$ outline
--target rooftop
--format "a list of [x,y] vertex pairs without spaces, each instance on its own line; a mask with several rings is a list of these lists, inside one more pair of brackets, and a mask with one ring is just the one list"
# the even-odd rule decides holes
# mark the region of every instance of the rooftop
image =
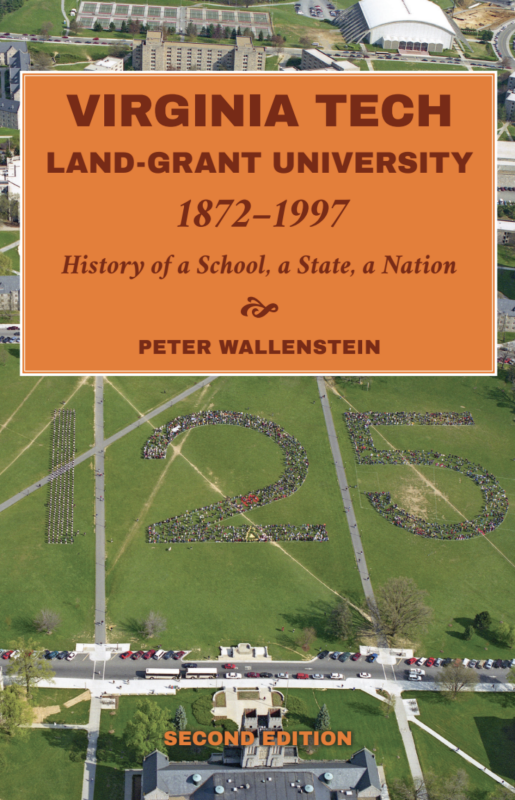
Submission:
[[430,0],[387,0],[360,0],[359,4],[368,24],[369,28],[394,22],[416,22],[429,24],[441,28],[454,35],[454,30],[442,9]]

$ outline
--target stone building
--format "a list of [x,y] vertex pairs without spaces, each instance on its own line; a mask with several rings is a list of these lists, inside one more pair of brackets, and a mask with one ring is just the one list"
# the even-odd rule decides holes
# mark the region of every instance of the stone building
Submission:
[[149,31],[144,41],[135,41],[133,48],[133,69],[148,71],[211,71],[215,70],[246,71],[265,70],[266,55],[264,47],[254,47],[249,37],[236,36],[235,45],[203,44],[165,41],[161,32]]
[[[19,114],[21,90],[21,73],[30,69],[30,56],[25,42],[9,42],[1,41],[0,46],[0,127],[19,129]],[[9,98],[7,90],[7,71],[9,78]]]
[[501,245],[515,245],[515,222],[502,219],[504,220],[497,220],[497,243]]
[[360,71],[359,66],[346,60],[335,60],[317,49],[303,49],[300,67],[301,70],[312,71],[318,71],[322,70],[326,71],[337,70],[335,71],[355,72]]
[[506,331],[511,332],[515,331],[515,301],[505,298],[498,298],[498,331]]
[[7,276],[0,276],[0,311],[20,311],[20,277],[17,275],[9,275]]

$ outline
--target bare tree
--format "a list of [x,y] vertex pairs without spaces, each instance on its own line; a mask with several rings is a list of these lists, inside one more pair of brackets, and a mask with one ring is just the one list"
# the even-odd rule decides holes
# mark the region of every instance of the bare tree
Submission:
[[58,613],[48,609],[43,609],[38,614],[33,621],[35,627],[38,632],[45,632],[50,634],[61,624],[61,618]]
[[31,54],[31,59],[33,67],[36,71],[43,71],[51,69],[53,65],[53,61],[51,56],[45,52],[40,52],[36,51]]
[[425,629],[431,619],[432,611],[423,601],[427,593],[419,589],[413,579],[404,577],[390,578],[376,593],[376,605],[371,606],[374,630],[382,632],[391,644],[398,636],[411,636]]
[[148,639],[153,638],[166,631],[166,625],[167,627],[166,619],[155,612],[150,611],[148,615],[142,624],[142,628],[141,633]]
[[424,780],[416,778],[413,783],[405,783],[399,780],[394,780],[392,783],[392,788],[394,796],[400,800],[427,800],[427,793]]
[[435,681],[440,691],[445,692],[449,694],[450,699],[455,699],[460,691],[473,687],[478,683],[479,679],[476,670],[465,667],[460,663],[453,662],[442,668],[435,676]]
[[412,783],[408,784],[401,781],[393,781],[392,786],[393,792],[399,800],[468,800],[468,777],[465,771],[460,770],[453,775],[444,777],[436,776],[432,773],[426,773],[424,780],[418,778]]
[[302,630],[297,640],[298,645],[307,653],[310,649],[311,645],[313,641],[316,637],[316,630],[312,627],[307,627]]
[[330,613],[327,628],[328,634],[332,637],[343,640],[348,639],[352,632],[352,625],[353,621],[351,609],[347,601],[341,601]]
[[53,23],[49,21],[42,23],[41,27],[40,28],[40,34],[43,36],[48,36],[53,27]]

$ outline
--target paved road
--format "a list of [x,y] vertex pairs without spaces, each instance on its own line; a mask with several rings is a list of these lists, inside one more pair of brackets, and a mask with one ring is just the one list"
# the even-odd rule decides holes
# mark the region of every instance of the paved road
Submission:
[[[388,680],[403,681],[407,680],[408,667],[402,659],[394,667],[384,667],[376,662],[371,664],[362,656],[356,663],[349,660],[343,663],[328,656],[323,659],[316,658],[310,661],[237,662],[235,671],[244,674],[250,671],[259,673],[270,672],[275,676],[279,673],[286,673],[291,677],[299,672],[311,675],[316,674],[328,675],[338,673],[345,675],[346,679],[356,678],[359,672],[369,672],[374,680]],[[117,654],[101,665],[91,661],[87,654],[78,654],[72,662],[52,660],[52,666],[57,678],[69,678],[79,680],[126,680],[143,679],[147,667],[180,669],[183,662],[170,659],[166,661],[154,659],[133,661],[131,659],[123,660]],[[477,670],[480,684],[505,684],[509,669]],[[427,668],[421,682],[413,682],[413,688],[417,688],[421,685],[433,688],[435,675],[439,671],[434,668]],[[222,662],[205,660],[196,661],[199,667],[216,667],[218,679],[224,678],[225,672]],[[192,663],[192,657],[186,656],[183,663]]]
[[501,58],[510,58],[512,68],[515,68],[515,59],[513,58],[513,54],[510,47],[510,42],[511,38],[515,32],[515,22],[510,23],[494,34],[495,45],[494,46]]
[[[74,464],[76,466],[94,456],[98,453],[100,449],[104,449],[127,434],[136,429],[167,409],[180,402],[195,392],[199,389],[215,380],[217,376],[209,376],[180,394],[141,417],[133,423],[102,442],[96,443],[94,447],[76,457]],[[35,483],[0,504],[0,513],[40,488],[48,484],[51,479],[49,474]]]
[[[317,383],[327,429],[327,433],[336,470],[337,477],[343,504],[343,508],[349,527],[354,554],[365,596],[369,605],[375,605],[375,599],[367,566],[362,543],[354,511],[350,492],[332,416],[331,409],[326,393],[326,385],[323,377],[317,377]],[[382,646],[387,646],[385,642]]]
[[106,630],[105,623],[106,611],[105,578],[105,503],[104,452],[102,445],[104,441],[104,416],[103,412],[104,386],[103,376],[97,376],[95,382],[95,445],[96,449],[95,458],[95,604],[95,641],[99,644],[106,644]]
[[17,241],[6,246],[0,249],[0,252],[6,252],[19,246],[20,242],[20,240]]
[[84,765],[82,793],[82,800],[94,800],[94,795],[97,759],[96,751],[100,730],[101,708],[101,702],[99,697],[92,696],[90,707],[90,714],[88,726],[88,739],[86,759]]

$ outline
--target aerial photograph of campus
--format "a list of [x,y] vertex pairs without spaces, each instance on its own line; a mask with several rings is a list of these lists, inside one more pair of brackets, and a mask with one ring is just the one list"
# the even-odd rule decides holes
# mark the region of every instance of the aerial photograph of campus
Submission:
[[[257,800],[367,798],[399,800],[506,800],[515,795],[515,537],[515,280],[515,4],[509,0],[228,0],[224,3],[162,0],[154,6],[80,0],[0,0],[0,531],[3,590],[0,596],[0,800],[27,800],[35,795],[60,800],[201,800],[222,795]],[[105,73],[136,71],[342,72],[407,71],[496,71],[498,91],[497,147],[498,371],[497,377],[261,377],[187,376],[20,377],[20,201],[24,158],[20,143],[21,72],[29,70]],[[53,348],[65,333],[54,319],[44,334]]]

